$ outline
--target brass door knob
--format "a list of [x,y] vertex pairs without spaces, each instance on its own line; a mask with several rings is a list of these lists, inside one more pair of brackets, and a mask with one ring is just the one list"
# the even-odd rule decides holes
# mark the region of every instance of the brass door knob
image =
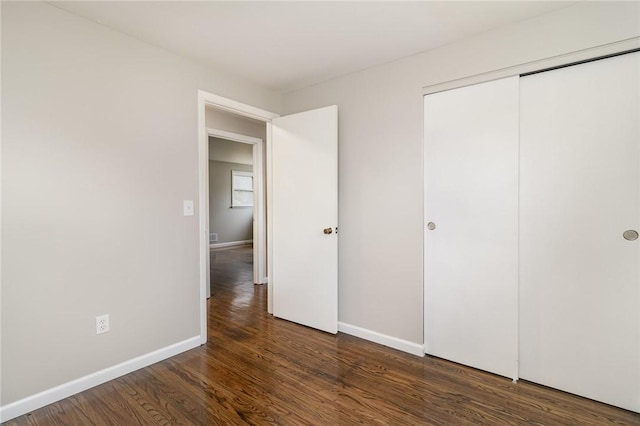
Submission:
[[328,234],[326,235],[332,234],[333,231],[331,227],[327,228],[326,228],[323,230],[324,234]]

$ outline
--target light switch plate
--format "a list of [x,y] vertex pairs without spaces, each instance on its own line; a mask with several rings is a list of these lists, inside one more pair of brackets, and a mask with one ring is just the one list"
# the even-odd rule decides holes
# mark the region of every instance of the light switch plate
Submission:
[[183,215],[186,216],[193,216],[194,214],[194,204],[193,200],[183,200]]

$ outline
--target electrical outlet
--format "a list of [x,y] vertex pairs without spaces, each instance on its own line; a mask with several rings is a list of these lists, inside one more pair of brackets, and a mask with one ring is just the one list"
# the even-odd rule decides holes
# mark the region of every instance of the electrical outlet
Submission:
[[109,314],[105,314],[96,317],[96,334],[101,334],[110,331],[109,318]]

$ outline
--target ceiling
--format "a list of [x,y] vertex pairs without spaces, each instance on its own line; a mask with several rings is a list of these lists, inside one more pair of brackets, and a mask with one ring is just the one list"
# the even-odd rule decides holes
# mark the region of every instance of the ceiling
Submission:
[[575,2],[541,1],[485,1],[361,2],[273,2],[155,1],[151,2],[87,1],[67,2],[50,2],[50,4],[227,73],[239,76],[273,90],[284,92],[304,87],[441,46],[466,37],[566,7]]

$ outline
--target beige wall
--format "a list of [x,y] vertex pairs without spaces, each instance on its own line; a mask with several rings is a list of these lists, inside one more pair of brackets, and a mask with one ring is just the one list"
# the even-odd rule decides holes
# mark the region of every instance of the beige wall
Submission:
[[209,161],[209,197],[210,233],[218,233],[218,239],[217,243],[224,243],[240,241],[252,240],[253,236],[253,207],[241,207],[231,208],[231,170],[252,171],[252,166],[250,165],[218,161]]
[[228,162],[248,165],[252,165],[253,159],[253,152],[252,145],[213,137],[209,137],[209,159],[211,160]]
[[[2,406],[36,393],[198,335],[199,282],[198,216],[183,217],[181,200],[198,198],[197,123],[197,88],[276,112],[280,109],[280,95],[198,65],[87,20],[72,15],[41,2],[2,3],[2,359]],[[111,333],[95,335],[95,316],[106,313],[111,315]]]
[[[207,128],[211,128],[253,137],[259,138],[266,142],[266,123],[249,118],[240,116],[222,110],[206,108],[206,124]],[[277,113],[277,111],[270,110],[268,111]]]
[[339,319],[343,322],[416,343],[423,343],[423,260],[422,87],[459,78],[638,36],[640,32],[640,11],[638,2],[605,3],[582,3],[514,25],[490,32],[431,51],[286,94],[283,99],[283,112],[287,114],[334,104],[339,105],[339,220],[340,224],[339,255]]

